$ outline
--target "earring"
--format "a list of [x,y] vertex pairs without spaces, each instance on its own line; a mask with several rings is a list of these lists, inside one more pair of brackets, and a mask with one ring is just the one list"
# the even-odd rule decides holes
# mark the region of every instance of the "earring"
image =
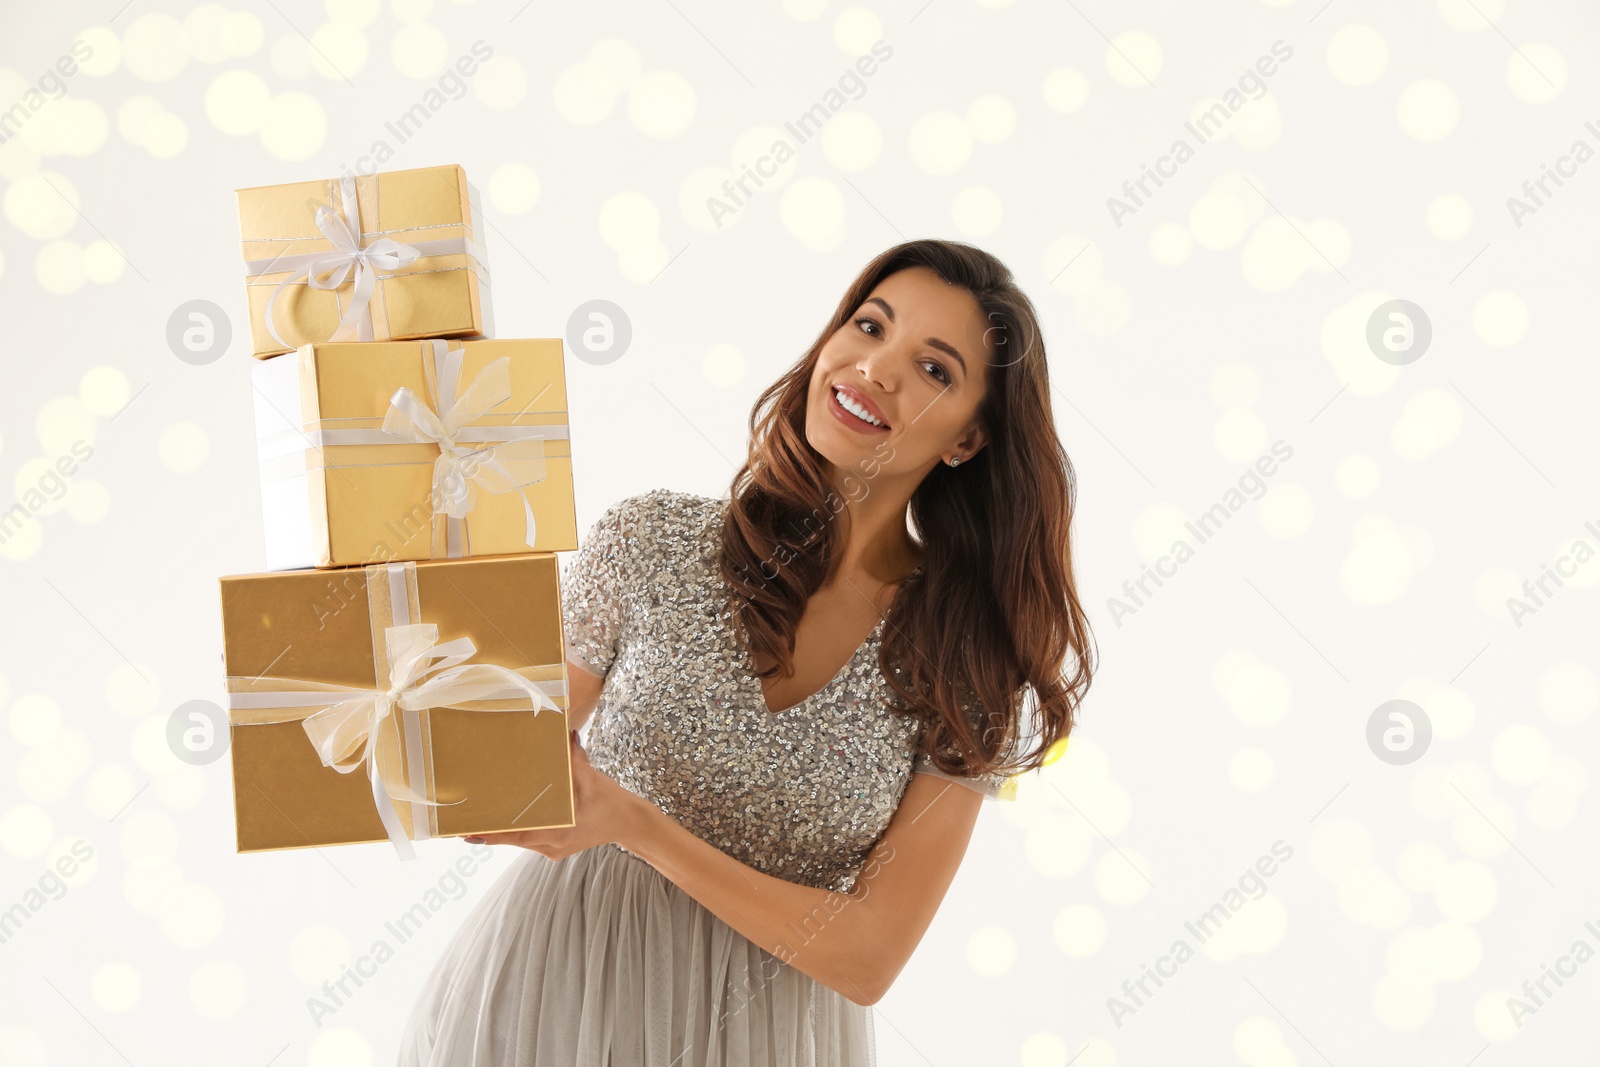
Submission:
[[961,462],[961,458],[958,456],[956,457],[952,457],[947,460],[948,465],[955,467]]

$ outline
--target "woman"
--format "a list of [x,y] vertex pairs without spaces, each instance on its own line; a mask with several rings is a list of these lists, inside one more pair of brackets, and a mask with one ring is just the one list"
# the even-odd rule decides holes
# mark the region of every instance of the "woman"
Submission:
[[[751,416],[752,450],[726,501],[659,489],[614,504],[592,528],[562,580],[572,730],[594,715],[586,752],[572,733],[576,826],[467,838],[525,849],[464,922],[420,994],[404,1037],[400,1065],[497,1065],[864,1065],[874,1063],[872,1012],[926,931],[962,860],[983,796],[998,796],[1006,771],[1035,768],[1068,733],[1091,676],[1090,637],[1071,574],[1072,469],[1053,429],[1044,349],[1033,308],[997,259],[968,245],[923,239],[889,249],[865,268],[806,357],[764,392]],[[1032,727],[1023,718],[1024,692],[1033,693]]]

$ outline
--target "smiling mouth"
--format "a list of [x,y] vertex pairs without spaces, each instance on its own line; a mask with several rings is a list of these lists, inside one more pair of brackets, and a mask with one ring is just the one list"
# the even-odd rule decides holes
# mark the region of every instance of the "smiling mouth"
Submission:
[[860,405],[836,387],[829,386],[829,411],[851,428],[864,433],[886,433],[890,430],[887,424],[874,418]]

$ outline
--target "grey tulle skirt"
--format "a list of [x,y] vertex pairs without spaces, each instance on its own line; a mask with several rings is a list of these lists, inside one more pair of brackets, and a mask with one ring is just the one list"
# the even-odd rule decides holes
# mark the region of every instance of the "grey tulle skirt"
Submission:
[[875,1062],[872,1012],[779,960],[740,934],[641,859],[608,843],[556,861],[524,848],[466,918],[428,977],[403,1032],[397,1067],[836,1067],[871,1067]]

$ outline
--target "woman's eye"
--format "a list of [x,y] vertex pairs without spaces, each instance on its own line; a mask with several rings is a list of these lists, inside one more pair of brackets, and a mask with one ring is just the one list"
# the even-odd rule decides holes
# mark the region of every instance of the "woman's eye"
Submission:
[[[938,381],[946,385],[952,384],[949,374],[940,362],[931,360],[921,363],[925,368],[929,368]],[[873,319],[869,317],[862,317],[853,320],[853,324],[866,331],[869,336],[875,337],[880,336],[881,326]],[[865,330],[869,325],[873,330]]]

